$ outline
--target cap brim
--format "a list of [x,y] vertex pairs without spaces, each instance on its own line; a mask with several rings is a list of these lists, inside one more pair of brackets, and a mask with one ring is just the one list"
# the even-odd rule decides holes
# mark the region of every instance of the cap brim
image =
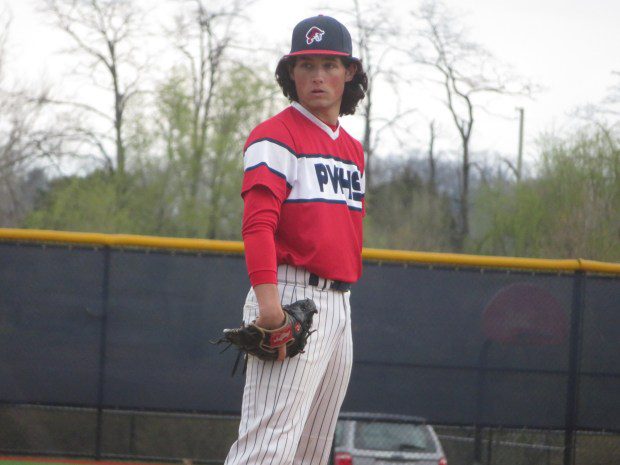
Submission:
[[293,56],[308,55],[325,55],[346,56],[351,56],[345,52],[341,52],[330,50],[312,50],[303,50],[295,52],[285,55],[285,57]]

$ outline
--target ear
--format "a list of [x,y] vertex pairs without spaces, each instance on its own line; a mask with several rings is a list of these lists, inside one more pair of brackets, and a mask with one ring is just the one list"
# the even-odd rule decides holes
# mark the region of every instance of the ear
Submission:
[[357,71],[357,65],[354,63],[350,63],[348,67],[346,68],[345,73],[345,82],[351,82],[354,77]]
[[295,65],[290,63],[287,66],[289,76],[292,82],[296,81],[294,79],[293,70]]

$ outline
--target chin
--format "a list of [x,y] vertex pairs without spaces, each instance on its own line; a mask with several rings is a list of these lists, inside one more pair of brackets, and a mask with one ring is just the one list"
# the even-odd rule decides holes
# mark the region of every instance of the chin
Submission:
[[324,109],[329,108],[329,105],[321,102],[311,101],[309,102],[307,102],[305,106],[306,106],[309,108]]
[[313,98],[305,100],[299,102],[308,108],[317,109],[325,109],[329,108],[333,106],[333,102],[326,101],[325,99],[321,98]]

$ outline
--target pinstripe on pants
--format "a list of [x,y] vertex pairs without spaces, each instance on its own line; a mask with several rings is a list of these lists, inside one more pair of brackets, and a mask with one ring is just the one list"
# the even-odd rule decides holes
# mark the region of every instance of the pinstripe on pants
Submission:
[[[315,302],[319,313],[314,316],[313,329],[318,330],[310,336],[304,353],[281,362],[262,361],[253,356],[249,358],[247,368],[238,441],[233,444],[224,465],[323,465],[327,463],[337,417],[347,389],[352,365],[352,343],[350,317],[349,292],[331,291],[308,285],[309,273],[302,269],[282,264],[278,269],[278,288],[283,305],[309,297]],[[253,290],[249,291],[244,308],[244,322],[250,322],[258,316],[258,305]]]

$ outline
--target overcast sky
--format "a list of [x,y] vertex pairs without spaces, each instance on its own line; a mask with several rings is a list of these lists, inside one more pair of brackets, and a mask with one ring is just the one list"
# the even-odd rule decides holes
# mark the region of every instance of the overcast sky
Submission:
[[[457,13],[463,13],[462,21],[468,28],[472,37],[521,75],[529,77],[544,89],[531,100],[505,100],[494,105],[492,114],[479,113],[472,143],[473,151],[497,151],[508,155],[516,153],[518,136],[517,105],[525,108],[526,157],[533,158],[536,152],[535,139],[543,130],[567,128],[571,123],[570,113],[579,106],[602,101],[611,85],[619,80],[612,75],[613,70],[620,71],[620,0],[443,0]],[[66,68],[66,58],[57,52],[67,45],[66,38],[45,24],[43,16],[34,10],[41,0],[0,0],[13,14],[10,57],[11,63],[21,82],[37,83],[43,79],[60,84]],[[328,2],[281,0],[259,0],[248,14],[253,20],[247,26],[257,30],[256,37],[268,46],[281,45],[286,53],[293,26],[301,19],[319,13],[338,15],[321,6]],[[418,121],[434,119],[438,108],[428,105],[422,95],[406,95],[417,107]],[[441,124],[440,146],[457,148],[458,138],[446,117]],[[425,146],[428,130],[420,123],[412,135],[413,145]],[[401,19],[414,2],[393,1],[394,20]],[[359,120],[348,118],[343,122],[356,137],[362,135]],[[329,5],[342,8],[352,4],[350,0],[330,0]],[[270,66],[274,68],[278,56],[272,56]],[[385,103],[384,112],[389,113],[389,103]],[[436,89],[439,97],[442,89]]]

